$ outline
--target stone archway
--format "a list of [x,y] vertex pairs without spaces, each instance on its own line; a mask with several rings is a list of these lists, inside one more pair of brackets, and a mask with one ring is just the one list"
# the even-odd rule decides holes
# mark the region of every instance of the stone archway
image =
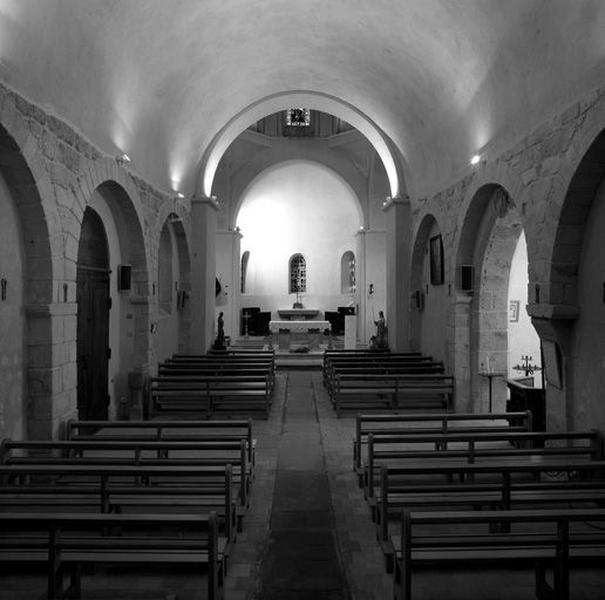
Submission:
[[431,231],[437,226],[437,222],[435,218],[432,214],[426,214],[422,220],[416,234],[411,257],[411,268],[410,287],[411,291],[410,302],[410,328],[409,339],[411,351],[421,351],[422,343],[422,314],[425,304],[425,287],[423,283],[423,277],[425,265],[425,259],[428,246],[429,238]]
[[[550,428],[564,429],[605,426],[605,406],[602,393],[605,379],[602,375],[602,364],[605,348],[601,342],[605,328],[602,312],[604,294],[602,270],[605,248],[601,241],[605,218],[605,162],[605,130],[602,130],[590,143],[571,178],[563,201],[554,243],[547,290],[552,312],[550,319],[535,318],[534,322],[543,332],[551,351],[545,354],[545,362],[549,402],[547,417]],[[536,285],[535,293],[540,293],[540,286]]]
[[[66,283],[56,289],[54,284],[63,252],[61,232],[53,229],[59,221],[56,217],[56,209],[48,199],[52,194],[42,196],[39,186],[49,191],[50,186],[41,169],[24,155],[20,147],[7,129],[0,125],[0,171],[18,215],[23,256],[22,309],[20,313],[24,315],[24,340],[20,370],[23,383],[21,399],[22,424],[21,429],[24,436],[33,439],[52,437],[58,421],[64,416],[75,396],[75,388],[63,388],[61,378],[55,376],[56,369],[64,366],[55,355],[56,348],[69,346],[72,340],[58,339],[52,333],[58,331],[68,331],[57,321],[68,322],[75,314],[74,292]],[[59,405],[54,400],[59,394],[65,400]]]
[[[522,230],[521,216],[508,192],[498,184],[486,184],[477,190],[472,199],[463,224],[457,256],[454,319],[457,325],[454,354],[456,358],[454,372],[457,382],[457,399],[460,409],[475,412],[486,412],[490,409],[503,412],[507,393],[505,382],[501,377],[491,378],[492,392],[490,403],[490,378],[478,374],[506,374],[508,358],[508,289],[510,269],[513,255]],[[462,285],[462,268],[471,269],[470,286],[468,281],[469,275],[465,272],[466,286]]]

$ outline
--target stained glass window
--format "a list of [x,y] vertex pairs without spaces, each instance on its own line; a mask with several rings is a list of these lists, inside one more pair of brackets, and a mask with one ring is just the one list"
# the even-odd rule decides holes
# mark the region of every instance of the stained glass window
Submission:
[[289,283],[289,293],[297,293],[306,292],[306,262],[302,254],[295,254],[290,258],[289,271],[290,282]]

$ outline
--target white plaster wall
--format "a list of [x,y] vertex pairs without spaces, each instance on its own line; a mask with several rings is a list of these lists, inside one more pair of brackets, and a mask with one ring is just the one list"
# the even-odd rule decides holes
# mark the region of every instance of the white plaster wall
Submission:
[[572,420],[568,427],[575,429],[597,428],[605,430],[605,389],[603,385],[603,372],[605,368],[605,274],[603,268],[605,264],[605,238],[603,231],[605,224],[605,185],[601,185],[600,189],[596,196],[587,220],[578,276],[578,301],[580,314],[575,326],[572,349],[573,355],[565,358],[571,361],[572,381],[565,384],[575,390],[569,408],[569,415]]
[[168,223],[167,228],[170,236],[172,264],[171,299],[169,311],[160,308],[158,314],[157,330],[153,340],[156,357],[159,362],[163,361],[171,356],[178,351],[179,323],[179,316],[176,305],[176,296],[175,283],[179,281],[180,277],[179,266],[179,257],[175,234],[172,226]]
[[[532,324],[526,308],[528,300],[528,260],[525,234],[522,232],[513,256],[509,278],[509,307],[512,300],[519,301],[519,313],[517,322],[510,321],[511,315],[509,309],[508,338],[508,378],[525,377],[525,372],[515,371],[513,367],[522,363],[521,357],[527,355],[531,357],[531,363],[541,367],[540,344],[539,337]],[[534,375],[534,387],[541,387],[541,374],[538,370]]]
[[335,310],[338,305],[346,305],[352,300],[349,295],[340,293],[340,263],[342,254],[348,250],[356,251],[355,235],[360,226],[355,197],[350,187],[340,176],[320,164],[303,160],[296,160],[279,164],[265,171],[254,180],[246,191],[236,223],[242,231],[241,252],[250,251],[246,291],[241,300],[241,306],[258,306],[273,313],[278,309],[291,307],[296,298],[295,294],[288,294],[288,263],[291,256],[299,251],[305,257],[307,266],[307,292],[302,295],[303,306],[322,310]]
[[0,402],[0,439],[7,437],[23,440],[25,432],[23,398],[24,400],[24,331],[25,325],[23,307],[23,251],[19,217],[4,179],[0,175],[0,278],[7,278],[7,299],[0,302],[0,384],[2,391]]

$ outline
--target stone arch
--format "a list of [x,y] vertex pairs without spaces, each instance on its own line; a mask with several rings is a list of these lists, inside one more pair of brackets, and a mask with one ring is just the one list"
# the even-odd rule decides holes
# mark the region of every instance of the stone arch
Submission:
[[430,233],[438,224],[434,215],[430,213],[424,216],[418,228],[413,242],[410,269],[410,287],[411,291],[410,306],[411,310],[410,315],[410,350],[415,351],[420,351],[422,338],[422,324],[421,313],[424,308],[425,294],[422,282],[425,259]]
[[564,198],[554,241],[550,273],[550,303],[569,307],[573,313],[577,308],[577,275],[586,221],[598,189],[605,176],[605,129],[591,143],[578,165],[570,181]]
[[[535,284],[533,312],[535,325],[542,330],[549,351],[545,352],[545,362],[548,396],[549,400],[547,418],[551,428],[562,429],[603,425],[605,421],[605,413],[599,400],[600,392],[605,381],[600,376],[603,350],[600,341],[601,336],[598,332],[602,326],[598,316],[602,300],[602,280],[597,275],[582,284],[581,271],[588,265],[583,257],[584,248],[594,245],[595,235],[595,219],[599,218],[602,226],[605,173],[605,129],[602,129],[588,140],[582,155],[572,163],[574,169],[564,193],[555,234],[547,282]],[[592,340],[593,331],[597,337]]]
[[[63,237],[51,183],[46,170],[34,150],[36,142],[19,114],[11,123],[0,125],[0,171],[7,186],[18,215],[23,243],[23,309],[25,323],[23,368],[25,368],[22,400],[23,410],[23,434],[31,439],[52,437],[63,412],[75,397],[75,390],[64,390],[55,379],[55,370],[64,366],[58,357],[59,350],[64,348],[65,340],[56,335],[56,331],[64,331],[62,326],[53,326],[54,322],[68,320],[73,309],[71,292],[60,285],[58,280],[63,271]],[[60,406],[55,400],[60,393],[65,400]]]
[[[456,325],[453,356],[455,356],[454,374],[456,375],[459,409],[478,412],[488,410],[489,378],[479,377],[480,372],[506,372],[508,341],[508,285],[511,262],[522,228],[521,215],[513,199],[501,184],[489,183],[478,188],[472,196],[462,226],[456,254],[456,271],[458,275],[455,286],[455,296],[453,321]],[[493,391],[492,410],[502,410],[506,392],[504,382],[499,379],[493,381]],[[473,271],[471,290],[461,290],[460,270],[463,265],[472,265]],[[460,405],[466,401],[466,406]]]
[[336,116],[345,120],[362,133],[374,147],[382,160],[389,180],[392,197],[405,196],[406,192],[403,173],[405,167],[403,158],[391,140],[376,123],[356,107],[338,98],[324,93],[305,90],[294,90],[278,93],[259,99],[246,107],[225,124],[205,149],[200,161],[200,171],[196,188],[199,193],[208,197],[211,195],[217,167],[227,148],[238,135],[248,127],[263,117],[292,106],[302,106]]
[[[83,210],[91,201],[95,192],[99,194],[108,207],[117,232],[122,263],[131,265],[131,289],[128,295],[128,312],[132,318],[132,351],[124,356],[120,376],[123,381],[121,395],[126,387],[127,371],[135,371],[145,374],[149,371],[152,362],[151,325],[153,316],[149,301],[151,280],[150,270],[154,262],[151,258],[151,252],[142,203],[137,189],[128,173],[113,160],[107,158],[96,161],[79,180],[80,186],[76,190],[76,202]],[[74,234],[79,238],[80,232],[79,228]]]

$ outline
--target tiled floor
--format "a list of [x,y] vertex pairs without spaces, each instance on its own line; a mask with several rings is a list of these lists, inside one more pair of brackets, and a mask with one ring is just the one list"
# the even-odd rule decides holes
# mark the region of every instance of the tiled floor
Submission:
[[[253,426],[257,444],[256,476],[252,485],[251,503],[230,559],[229,573],[225,584],[225,600],[308,600],[388,600],[393,596],[392,578],[385,573],[383,559],[365,501],[352,470],[353,417],[336,418],[322,386],[320,372],[278,371],[276,393],[270,419],[255,420]],[[421,572],[414,580],[414,600],[518,600],[534,598],[533,570],[497,569],[475,573],[471,565],[465,570],[436,570]],[[117,576],[119,571],[101,571],[84,581],[85,600],[202,600],[204,586],[198,577],[177,572],[168,574],[137,572],[135,576]],[[318,532],[329,542],[320,545],[333,547],[340,568],[337,573],[331,566],[326,575],[326,588],[322,593],[319,581],[288,581],[298,578],[305,554],[305,518],[310,530]],[[28,572],[1,578],[0,600],[38,600],[45,581]],[[572,575],[573,600],[599,600],[605,597],[605,569],[576,572]],[[292,570],[283,562],[275,569],[276,549],[280,543],[291,544],[293,551],[288,558],[298,564]],[[331,513],[323,516],[311,510],[307,516],[303,515],[307,496],[312,506]],[[312,489],[319,482],[323,489],[317,494]],[[342,581],[342,590],[336,590],[334,581]],[[279,574],[279,582],[272,582],[275,573]],[[320,495],[322,504],[314,505]]]

